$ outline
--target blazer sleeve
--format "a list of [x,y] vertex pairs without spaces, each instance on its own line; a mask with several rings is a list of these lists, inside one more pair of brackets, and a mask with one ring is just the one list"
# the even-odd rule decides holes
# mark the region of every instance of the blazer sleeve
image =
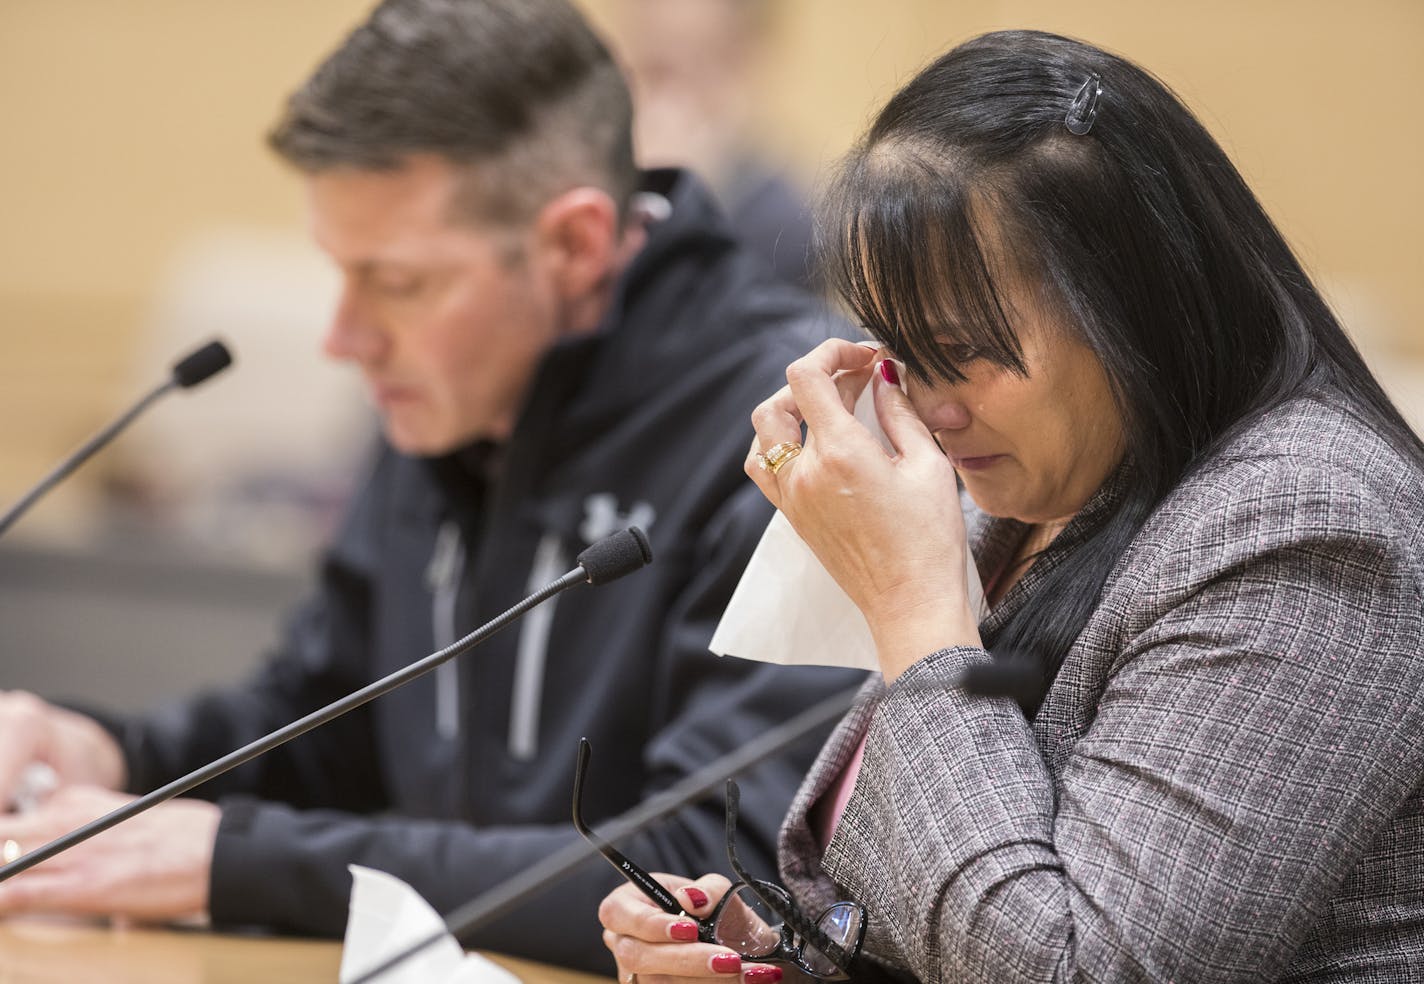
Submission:
[[858,786],[824,861],[826,872],[869,906],[871,931],[924,981],[1254,981],[1274,979],[1300,949],[1335,895],[1420,780],[1424,765],[1424,690],[1419,573],[1408,537],[1354,477],[1310,468],[1289,470],[1246,464],[1224,477],[1208,508],[1185,511],[1154,528],[1150,555],[1137,557],[1110,590],[1134,601],[1102,616],[1115,623],[1116,648],[1084,656],[1103,669],[1096,675],[1065,666],[1054,687],[1079,688],[1091,722],[1078,740],[1046,762],[1030,725],[1008,700],[975,700],[936,684],[989,655],[979,648],[941,650],[912,667],[892,685],[871,722]]

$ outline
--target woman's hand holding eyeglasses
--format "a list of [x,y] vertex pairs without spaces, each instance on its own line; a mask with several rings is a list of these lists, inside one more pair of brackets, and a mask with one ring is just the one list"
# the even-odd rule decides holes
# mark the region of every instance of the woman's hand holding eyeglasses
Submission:
[[[883,352],[842,340],[830,340],[790,365],[787,385],[752,413],[756,436],[745,466],[749,475],[784,515],[868,620],[886,680],[891,680],[920,657],[949,645],[981,645],[964,578],[965,534],[954,469],[896,381],[896,369]],[[855,400],[868,377],[873,387],[878,419],[895,451],[891,455],[853,415]],[[764,468],[757,458],[784,442],[802,442],[801,424],[806,424],[805,448],[793,458],[783,458],[776,469]]]
[[604,927],[603,940],[618,964],[620,982],[626,984],[634,974],[638,984],[658,984],[681,980],[744,980],[750,984],[774,984],[782,978],[781,967],[745,961],[733,950],[719,944],[698,942],[699,920],[710,916],[731,884],[721,875],[708,875],[694,881],[680,876],[656,873],[655,878],[672,892],[687,914],[681,917],[664,912],[633,884],[622,885],[604,898],[599,908],[599,918]]

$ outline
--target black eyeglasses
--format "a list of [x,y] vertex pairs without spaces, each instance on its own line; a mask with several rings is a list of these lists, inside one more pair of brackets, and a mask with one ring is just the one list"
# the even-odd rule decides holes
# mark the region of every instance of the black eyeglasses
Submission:
[[[698,926],[698,940],[728,947],[748,960],[785,962],[819,981],[845,981],[863,942],[867,920],[866,910],[859,902],[843,901],[831,905],[813,922],[807,919],[782,886],[750,876],[735,851],[735,833],[740,791],[733,781],[727,780],[726,827],[728,858],[739,881],[733,884],[708,917],[699,920],[689,916]],[[573,823],[579,833],[595,846],[613,866],[668,914],[686,916],[681,904],[647,872],[592,832],[582,820],[581,805],[583,782],[592,749],[587,740],[581,738],[576,767],[573,800]]]

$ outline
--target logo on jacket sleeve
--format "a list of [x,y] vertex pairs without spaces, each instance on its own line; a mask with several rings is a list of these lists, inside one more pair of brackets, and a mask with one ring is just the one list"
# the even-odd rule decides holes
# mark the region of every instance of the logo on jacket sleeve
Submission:
[[644,501],[634,501],[626,512],[619,511],[617,497],[610,493],[593,493],[584,499],[585,517],[579,528],[579,534],[586,543],[592,543],[629,526],[637,526],[645,532],[650,531],[656,516],[654,506]]

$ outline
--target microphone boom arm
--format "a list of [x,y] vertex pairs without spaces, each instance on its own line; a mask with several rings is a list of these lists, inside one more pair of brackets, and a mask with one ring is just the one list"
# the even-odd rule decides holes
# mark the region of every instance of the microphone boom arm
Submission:
[[[829,697],[708,764],[667,789],[602,825],[598,838],[611,843],[642,830],[661,819],[721,788],[727,778],[741,773],[813,731],[839,719],[853,706],[862,687],[856,686]],[[369,984],[390,969],[451,934],[458,940],[549,887],[579,865],[600,853],[592,841],[575,839],[553,854],[494,887],[447,915],[443,929],[416,941],[353,979],[348,984]]]
[[107,444],[152,404],[172,390],[192,388],[232,365],[232,354],[221,341],[212,341],[179,361],[171,368],[169,379],[152,390],[67,457],[7,511],[0,519],[0,535],[4,534],[35,502]]
[[0,883],[95,835],[253,759],[276,747],[399,687],[470,649],[550,597],[587,580],[588,574],[581,565],[527,597],[498,616],[454,643],[293,722],[62,836],[0,868]]
[[5,513],[0,519],[0,535],[4,534],[30,507],[52,488],[67,477],[109,442],[152,404],[178,386],[177,382],[171,379],[156,387],[134,404],[119,417],[108,424],[57,466]]

